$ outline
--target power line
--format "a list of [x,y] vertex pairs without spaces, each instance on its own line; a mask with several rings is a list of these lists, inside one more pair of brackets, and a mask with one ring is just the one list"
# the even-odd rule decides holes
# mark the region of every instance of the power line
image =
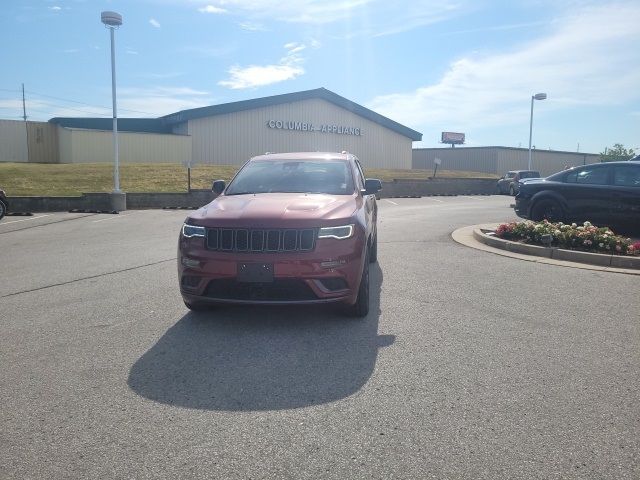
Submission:
[[[32,103],[36,103],[37,105],[41,105],[54,107],[60,109],[71,110],[81,112],[81,113],[107,117],[111,115],[108,111],[104,112],[89,111],[64,105],[48,102],[41,100],[37,99],[35,100],[31,100]],[[15,106],[0,106],[0,108],[5,109],[18,110],[22,107],[18,103],[20,99],[16,99],[4,97],[0,97],[0,100],[8,100],[17,102]],[[30,111],[34,110],[30,105],[29,109]],[[43,112],[41,109],[37,111]],[[26,103],[29,103],[28,99]],[[106,107],[105,110],[109,110]],[[49,111],[48,114],[52,114]],[[23,114],[24,117],[24,111]]]
[[[52,103],[40,100],[35,100],[41,105],[45,105],[53,107],[56,107],[69,110],[77,111],[82,113],[103,116],[109,116],[109,112],[99,112],[89,111],[77,108],[69,107],[69,106]],[[106,107],[105,110],[109,110]]]
[[[67,102],[75,103],[95,107],[109,109],[109,107],[105,107],[100,105],[92,104],[75,100],[68,99],[60,97],[48,95],[33,91],[27,90],[25,92],[40,96],[50,98]],[[147,115],[154,115],[153,113],[123,108],[119,110],[126,111],[137,113],[141,113]]]
[[[41,93],[34,91],[29,90],[25,90],[25,92],[31,94],[42,97],[50,98],[66,102],[74,103],[88,106],[98,108],[102,108],[109,111],[112,107],[101,106],[103,105],[92,104],[75,100],[50,95]],[[142,114],[147,115],[154,117],[157,115],[154,113],[124,108],[119,108],[119,110],[129,112]],[[0,91],[20,94],[22,90],[0,88]]]

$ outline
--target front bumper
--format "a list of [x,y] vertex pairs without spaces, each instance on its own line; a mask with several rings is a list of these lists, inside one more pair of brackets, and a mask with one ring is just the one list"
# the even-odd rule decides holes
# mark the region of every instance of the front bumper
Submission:
[[[187,303],[216,303],[277,305],[290,304],[355,303],[365,260],[366,243],[357,236],[346,240],[326,239],[317,240],[314,251],[308,252],[284,253],[246,253],[211,251],[205,248],[204,239],[195,237],[190,239],[180,236],[178,251],[178,274],[181,294]],[[273,281],[266,283],[246,283],[238,281],[238,268],[241,263],[266,264],[273,268]]]

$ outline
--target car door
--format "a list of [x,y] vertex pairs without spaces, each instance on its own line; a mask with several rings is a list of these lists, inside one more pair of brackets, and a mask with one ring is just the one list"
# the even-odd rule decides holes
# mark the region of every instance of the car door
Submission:
[[629,224],[640,225],[640,165],[629,164],[627,165],[615,165],[613,169],[613,176],[611,214],[617,224]]
[[504,193],[508,192],[510,184],[511,184],[516,173],[512,171],[508,171],[498,182],[498,188],[500,193]]
[[565,179],[565,187],[563,195],[569,208],[570,218],[580,221],[590,221],[595,224],[609,222],[612,201],[611,174],[612,170],[608,164],[595,164],[582,167],[568,173]]

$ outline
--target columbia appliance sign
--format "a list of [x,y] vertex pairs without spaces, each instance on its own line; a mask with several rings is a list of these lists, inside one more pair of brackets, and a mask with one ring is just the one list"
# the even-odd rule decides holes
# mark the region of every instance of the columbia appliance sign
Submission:
[[307,132],[333,133],[345,135],[362,136],[363,132],[361,128],[348,126],[324,124],[318,125],[307,122],[273,120],[269,120],[266,125],[272,129],[287,130]]

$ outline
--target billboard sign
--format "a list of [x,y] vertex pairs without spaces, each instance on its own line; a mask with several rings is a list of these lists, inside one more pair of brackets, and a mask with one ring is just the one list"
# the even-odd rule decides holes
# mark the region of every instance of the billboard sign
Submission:
[[465,138],[465,133],[447,132],[442,132],[441,137],[441,143],[454,144],[464,144]]

